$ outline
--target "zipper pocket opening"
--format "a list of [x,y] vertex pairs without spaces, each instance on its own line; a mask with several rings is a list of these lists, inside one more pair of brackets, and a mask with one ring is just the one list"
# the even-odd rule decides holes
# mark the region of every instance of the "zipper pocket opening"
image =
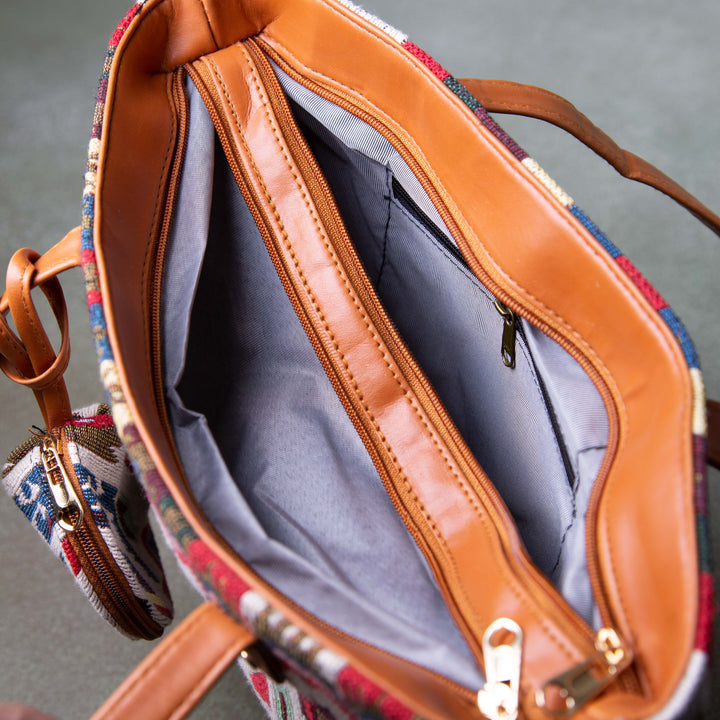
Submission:
[[[301,592],[288,590],[282,583],[292,582],[292,576],[305,571],[302,556],[295,562],[300,570],[292,566],[288,567],[282,581],[268,576],[268,568],[253,562],[252,557],[263,551],[256,550],[254,544],[257,540],[252,538],[241,541],[237,539],[237,532],[250,532],[253,525],[257,525],[257,518],[243,520],[244,514],[248,510],[231,504],[233,500],[229,497],[224,500],[219,500],[211,507],[204,503],[202,507],[203,514],[211,519],[211,534],[218,538],[224,547],[230,548],[243,564],[249,567],[253,573],[258,575],[271,584],[287,597],[300,598],[297,602],[291,603],[296,607],[311,607],[310,611],[303,611],[303,615],[309,618],[312,623],[325,628],[333,626],[343,628],[343,623],[334,620],[330,623],[318,620],[318,612],[312,610],[312,603],[304,599]],[[258,238],[263,255],[270,261],[270,256],[265,245],[267,230],[268,219],[262,213],[245,183],[242,172],[237,162],[234,158],[234,151],[227,137],[223,122],[215,108],[220,99],[215,95],[216,89],[208,86],[196,67],[190,65],[187,70],[190,77],[203,100],[204,110],[210,113],[216,133],[218,146],[215,150],[216,158],[222,157],[227,159],[229,166],[227,172],[231,172],[232,184],[240,197],[244,196],[243,205],[246,205],[250,216],[249,220],[254,231],[258,233]],[[190,482],[193,492],[197,496],[207,495],[208,490],[204,490],[195,484],[200,475],[213,475],[213,492],[224,492],[220,487],[225,481],[225,475],[228,469],[208,470],[206,465],[203,470],[196,471],[192,459],[184,452],[192,443],[186,442],[183,428],[175,425],[175,442],[179,453],[185,467],[185,472]],[[461,682],[454,678],[452,673],[433,672],[432,666],[437,663],[428,662],[432,656],[436,654],[436,646],[433,646],[433,651],[429,648],[424,660],[422,656],[410,661],[424,668],[445,685],[456,689],[463,688],[462,694],[467,697],[471,697],[473,693],[466,688],[474,688],[478,684],[476,679],[468,680],[469,668],[473,663],[464,659],[462,664],[465,669],[462,674],[466,679]],[[383,641],[379,636],[372,641],[361,633],[351,632],[346,629],[336,630],[334,634],[344,638],[354,638],[353,642],[357,642],[363,645],[374,647],[389,655],[402,656],[402,654],[387,648],[388,640]],[[181,396],[183,401],[188,407],[195,408],[196,403],[191,396],[193,387],[185,387],[184,380],[188,372],[192,375],[195,362],[193,358],[185,358],[184,362],[183,379],[177,389]],[[207,295],[222,304],[222,299],[218,299],[223,293],[224,282],[216,272],[211,271],[208,276]],[[232,236],[230,229],[220,232],[218,239],[223,265],[230,268],[234,261],[226,252],[231,246],[224,244],[224,239]],[[221,167],[222,163],[216,161],[216,175],[213,190],[214,195],[213,204],[215,203],[216,192],[222,195],[226,192],[224,182],[226,170]],[[215,260],[220,256],[214,255],[209,245],[208,248],[199,249],[199,261],[209,264],[209,268],[219,270],[220,266],[215,266]],[[208,421],[216,437],[214,442],[220,447],[227,447],[222,438],[217,437],[218,432],[222,433],[223,422],[210,417]],[[234,288],[247,288],[251,281],[249,277],[245,283],[245,278],[241,274],[233,276],[228,285]],[[207,356],[203,349],[212,345],[215,356],[220,357],[225,354],[223,348],[209,342],[200,343],[203,347],[198,349],[199,354],[206,358]],[[205,285],[201,276],[193,303],[205,303]],[[231,527],[224,525],[217,515],[219,506],[222,506],[222,514],[232,516]],[[270,308],[268,312],[274,313],[273,299],[258,302],[258,308],[264,310]],[[356,606],[366,615],[380,611],[384,613],[391,611],[380,604],[377,610],[371,610],[366,607]],[[391,631],[385,634],[395,635],[399,638],[403,637],[409,632],[415,632],[409,624],[408,630],[398,629],[395,633]],[[441,637],[439,628],[434,628],[432,633],[425,635],[425,643],[433,641],[434,637]],[[171,243],[168,259],[170,266],[165,270],[172,276],[174,257]],[[279,553],[278,559],[272,563],[274,567],[281,568],[287,560],[282,553]],[[243,245],[252,244],[256,241],[246,235],[250,233],[250,224],[247,233],[241,234]],[[304,323],[306,327],[301,330],[303,337],[312,339],[312,330],[307,323]],[[322,359],[322,348],[317,347],[311,350],[312,355],[315,360]],[[303,323],[303,314],[291,308],[294,324],[298,319]],[[255,427],[263,425],[261,417],[254,414],[252,424]],[[171,372],[174,362],[172,358],[166,358],[165,370]],[[333,374],[321,369],[323,378],[333,383]],[[220,372],[203,372],[204,375],[217,379],[224,373]],[[345,392],[331,387],[331,392],[336,399]],[[408,548],[408,555],[411,559],[418,555],[416,548]],[[253,270],[252,275],[256,276],[258,271],[262,276],[259,281],[262,287],[267,281],[261,280],[265,271]],[[191,100],[190,124],[193,124],[193,108],[198,109],[192,104],[196,100]],[[187,229],[187,223],[178,221],[174,224],[179,228]],[[170,419],[177,418],[175,405],[170,410]],[[288,297],[288,291],[281,286],[280,290],[285,301]],[[238,481],[233,473],[232,479],[228,478],[228,482],[233,482],[233,489]],[[450,633],[450,628],[445,621],[437,626],[447,629]],[[272,272],[277,281],[278,274],[275,268],[271,262]],[[335,613],[342,611],[343,602],[339,602]],[[354,436],[359,437],[358,428],[354,427],[352,432]],[[285,322],[274,314],[273,314],[273,321]],[[208,415],[212,415],[217,408],[208,408]],[[319,615],[327,620],[329,614],[320,612]],[[237,450],[238,442],[234,439],[231,444]],[[192,418],[188,417],[188,422],[192,422],[197,410],[192,413]],[[238,272],[238,268],[232,267],[228,272]],[[226,454],[224,458],[226,464],[231,461]],[[251,309],[245,306],[245,312],[252,314]],[[387,496],[381,488],[382,495],[387,503]],[[221,312],[210,313],[210,316],[218,316]],[[201,324],[207,328],[209,322],[205,321]],[[221,317],[218,322],[222,323],[227,317]],[[342,551],[336,549],[337,555],[343,555]],[[189,345],[197,348],[198,344],[194,342]],[[252,295],[255,290],[247,290],[248,294]],[[402,568],[398,568],[397,573],[402,575]],[[393,517],[397,519],[395,511],[391,510]],[[166,332],[173,332],[167,325]],[[217,395],[213,395],[217,401],[221,402]],[[231,512],[226,509],[232,505],[233,508]],[[302,586],[307,587],[310,583],[305,582]],[[170,401],[171,405],[175,402],[171,396]],[[378,463],[377,458],[373,458],[373,463]],[[299,471],[295,470],[290,475],[295,475]],[[164,382],[172,384],[166,377]],[[263,544],[267,545],[267,539],[263,539]],[[265,290],[259,290],[260,294],[264,294]],[[171,390],[170,395],[174,394],[176,390]],[[195,238],[199,244],[197,236],[189,235]],[[180,238],[173,241],[181,243]],[[238,368],[238,372],[241,372],[241,364]],[[251,488],[249,497],[253,497]],[[375,544],[374,540],[370,540],[370,544]],[[427,575],[427,571],[422,571],[423,575]],[[182,208],[178,208],[181,215],[182,215]],[[202,398],[198,398],[197,403],[201,402]],[[381,555],[388,555],[383,550]],[[245,497],[243,503],[249,502]],[[458,633],[456,628],[451,632]],[[252,393],[244,393],[243,397]],[[231,431],[235,439],[235,431]],[[244,457],[248,454],[239,453]],[[332,482],[337,485],[337,479]],[[262,517],[262,507],[259,513]],[[247,471],[252,475],[253,470]],[[297,379],[293,382],[297,386]],[[191,239],[187,242],[196,242]],[[415,542],[409,539],[410,544]],[[378,545],[376,550],[381,550]],[[406,596],[411,598],[411,593]],[[170,299],[169,304],[174,303]],[[355,583],[349,583],[351,587]],[[223,336],[228,337],[224,332]],[[190,385],[194,384],[189,380]],[[239,474],[243,474],[242,469]],[[194,337],[198,337],[196,333]]]
[[[59,428],[43,435],[43,444],[54,456],[56,467],[61,468],[63,482],[70,486],[67,491],[76,500],[67,513],[72,528],[65,529],[65,536],[77,558],[82,570],[102,605],[121,629],[130,636],[153,641],[162,634],[162,627],[155,622],[133,592],[123,572],[118,565],[94,522],[92,513],[73,468],[68,468],[63,458],[67,455],[68,429]],[[46,470],[46,480],[49,484],[55,482],[49,475]]]
[[[535,363],[525,332],[523,319],[498,301],[495,301],[498,311],[507,317],[506,324],[513,323],[512,346],[521,343],[531,367],[545,406],[548,418],[553,428],[553,432],[566,474],[568,484],[573,487],[575,483],[575,474],[562,431],[544,380]],[[428,232],[437,243],[470,273],[472,271],[461,251],[447,236],[423,211],[394,175],[392,181],[393,196]],[[512,349],[512,359],[507,358],[510,351],[505,347],[506,342],[503,337],[503,348],[501,352],[505,365],[513,370],[515,362],[515,348]],[[480,289],[485,291],[484,286],[480,285]]]
[[[566,483],[568,486],[571,484],[568,477],[567,470],[566,462],[567,458],[567,452],[564,453],[560,450],[558,450],[562,467],[562,473]],[[366,270],[370,276],[373,276],[374,274],[372,267],[372,263],[366,263]],[[457,253],[459,252],[455,246],[452,246],[453,250],[448,253],[452,255],[453,259],[457,259]],[[310,87],[311,91],[323,96],[322,90],[316,87]],[[353,112],[353,108],[349,106],[346,102],[342,104],[343,109],[345,109],[349,112]],[[294,77],[293,79],[301,84],[305,84],[302,78]],[[449,241],[446,237],[442,243],[443,249],[446,249],[446,245]],[[463,256],[463,266],[468,268],[468,262]],[[553,561],[548,568],[548,571],[551,571],[555,564],[555,561]],[[333,98],[327,98],[332,102],[337,102],[337,99]],[[494,477],[492,472],[487,472],[491,479]],[[413,216],[417,216],[417,211],[413,212]],[[491,292],[488,288],[484,291],[487,293]],[[436,227],[435,232],[431,233],[434,235],[438,232]],[[361,119],[367,122],[367,118],[363,117]],[[543,396],[542,389],[539,390],[541,396]],[[379,131],[381,131],[380,127],[375,128]],[[495,352],[495,347],[493,344],[493,352]],[[473,272],[473,275],[476,276],[476,273]],[[552,441],[557,443],[557,440]],[[459,442],[464,443],[464,440]],[[499,340],[497,342],[499,346]],[[549,417],[551,415],[548,413]],[[481,465],[483,464],[481,461]],[[550,574],[549,572],[546,574]]]

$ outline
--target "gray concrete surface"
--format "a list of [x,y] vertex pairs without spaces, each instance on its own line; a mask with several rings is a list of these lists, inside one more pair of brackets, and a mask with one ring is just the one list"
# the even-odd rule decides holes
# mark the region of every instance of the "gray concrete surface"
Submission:
[[[682,4],[669,0],[607,0],[603,3],[568,0],[450,0],[442,5],[425,0],[370,0],[364,5],[401,29],[457,76],[506,78],[544,86],[568,97],[620,143],[658,165],[717,211],[720,207],[720,92],[718,88],[720,7],[716,0],[698,0]],[[33,3],[3,2],[0,29],[0,267],[4,268],[14,248],[25,246],[45,250],[80,220],[80,196],[96,86],[109,36],[126,9],[127,0],[75,0],[71,4],[42,0]],[[103,623],[73,586],[70,576],[54,561],[8,500],[0,498],[0,700],[30,703],[65,720],[86,718],[148,650],[147,644],[126,641]],[[629,256],[668,299],[687,326],[700,352],[709,395],[720,398],[719,240],[686,213],[648,188],[631,186],[560,130],[510,117],[500,122]],[[73,355],[67,382],[76,407],[102,399],[79,273],[75,272],[64,285],[71,308]],[[0,377],[0,452],[3,456],[25,436],[25,427],[39,419],[31,395]],[[196,718],[260,718],[239,672],[230,672],[192,716]],[[171,588],[181,618],[198,602],[168,557]],[[720,516],[717,472],[711,475],[710,495],[714,520]],[[715,677],[712,706],[720,705],[720,685]],[[716,557],[719,532],[712,531]]]

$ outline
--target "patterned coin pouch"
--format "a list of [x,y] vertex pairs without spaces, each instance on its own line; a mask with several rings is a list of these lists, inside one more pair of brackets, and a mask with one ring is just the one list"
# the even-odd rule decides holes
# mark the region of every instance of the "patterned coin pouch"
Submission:
[[120,441],[107,405],[96,405],[74,412],[71,422],[48,431],[35,428],[30,438],[13,451],[3,469],[3,483],[6,490],[53,552],[71,572],[95,609],[112,625],[131,638],[155,639],[172,619],[173,609],[148,514],[148,503],[129,463],[125,449]]

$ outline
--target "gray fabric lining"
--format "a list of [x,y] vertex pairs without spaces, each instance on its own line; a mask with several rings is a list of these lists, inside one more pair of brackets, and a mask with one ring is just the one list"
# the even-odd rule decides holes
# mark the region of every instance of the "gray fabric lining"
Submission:
[[503,320],[493,306],[494,299],[465,265],[437,212],[422,219],[393,194],[392,178],[396,177],[424,214],[430,200],[397,152],[376,131],[346,111],[317,96],[276,68],[281,84],[291,100],[296,118],[327,179],[355,246],[385,308],[444,403],[461,434],[512,512],[532,560],[556,585],[579,614],[591,623],[596,613],[585,558],[585,514],[593,484],[607,445],[607,417],[600,394],[581,367],[563,348],[535,328],[519,320],[516,367],[510,371],[501,361],[500,350]]
[[[163,358],[169,417],[187,477],[202,508],[222,536],[265,579],[314,614],[347,633],[436,671],[470,688],[479,688],[483,678],[446,608],[427,563],[398,516],[367,453],[300,324],[215,137],[211,121],[196,90],[189,82],[190,134],[168,248],[163,286]],[[298,121],[327,177],[353,241],[382,302],[472,450],[512,512],[532,558],[584,618],[593,621],[594,605],[585,563],[584,513],[607,440],[607,420],[600,396],[578,364],[553,341],[526,324],[518,334],[516,368],[506,369],[499,356],[503,322],[489,293],[464,266],[437,211],[402,158],[382,136],[349,113],[312,94],[279,72],[279,79],[293,102]],[[393,192],[393,177],[399,181],[424,218]],[[564,445],[573,471],[568,477],[561,450]]]
[[214,136],[212,125],[197,92],[190,86],[190,136],[167,254],[163,286],[163,354],[168,410],[178,449],[195,496],[220,534],[263,577],[302,606],[347,633],[441,673],[470,688],[477,688],[483,680],[471,653],[449,615],[427,563],[395,511],[364,446],[333,389],[289,301],[254,222]]

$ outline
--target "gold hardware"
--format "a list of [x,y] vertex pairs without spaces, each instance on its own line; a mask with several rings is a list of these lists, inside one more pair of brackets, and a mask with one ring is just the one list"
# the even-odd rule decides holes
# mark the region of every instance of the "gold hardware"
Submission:
[[[41,457],[58,523],[66,532],[74,532],[80,527],[83,517],[83,509],[62,463],[58,453],[55,441],[51,435],[46,433],[42,435],[43,445],[41,452]],[[73,519],[73,508],[75,511]]]
[[285,679],[284,671],[281,664],[261,642],[257,641],[240,653],[241,658],[257,669],[263,672],[269,676],[277,683],[282,683]]
[[535,694],[538,707],[543,708],[551,715],[562,718],[570,716],[609,685],[618,674],[628,667],[632,660],[632,652],[623,646],[618,634],[612,628],[601,628],[595,637],[595,647],[597,652],[585,661],[550,680]]
[[477,703],[480,710],[489,720],[516,720],[519,707],[519,692],[523,634],[519,625],[509,618],[500,618],[493,622],[487,629],[482,638],[482,645],[486,679],[486,685],[478,692]]
[[497,298],[494,302],[495,307],[498,312],[504,319],[501,349],[501,357],[505,366],[511,368],[515,367],[516,324],[516,314],[501,302]]

